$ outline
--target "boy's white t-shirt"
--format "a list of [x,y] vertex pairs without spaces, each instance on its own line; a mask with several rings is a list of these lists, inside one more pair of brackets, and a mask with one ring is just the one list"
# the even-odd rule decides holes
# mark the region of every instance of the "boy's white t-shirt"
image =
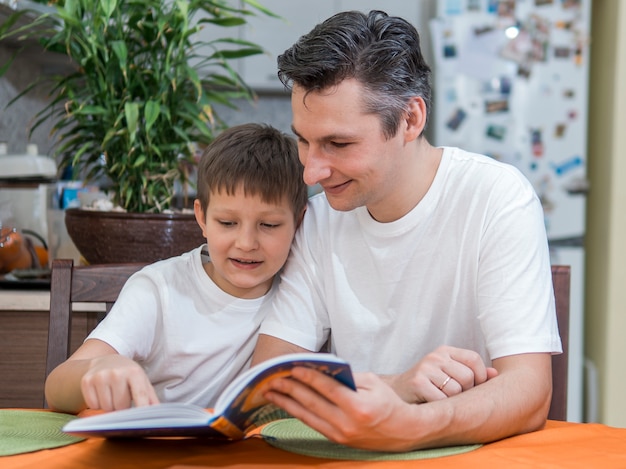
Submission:
[[248,368],[257,337],[257,333],[264,314],[263,305],[272,298],[275,286],[265,296],[255,299],[242,299],[231,296],[216,286],[202,267],[209,257],[200,254],[207,246],[202,246],[185,254],[151,264],[132,276],[125,285],[111,311],[86,339],[99,339],[113,347],[117,352],[138,362],[145,370],[161,402],[186,402],[212,408],[221,392],[238,374]]
[[310,350],[318,350],[330,335],[332,351],[351,362],[354,370],[386,374],[406,371],[428,353],[443,344],[478,351],[486,363],[498,357],[529,352],[561,352],[557,327],[549,256],[542,207],[531,185],[517,169],[482,155],[469,153],[456,148],[444,148],[442,160],[430,189],[417,206],[401,219],[390,223],[377,223],[364,207],[342,213],[330,208],[323,193],[312,198],[302,225],[298,232],[277,293],[260,332],[277,337]]

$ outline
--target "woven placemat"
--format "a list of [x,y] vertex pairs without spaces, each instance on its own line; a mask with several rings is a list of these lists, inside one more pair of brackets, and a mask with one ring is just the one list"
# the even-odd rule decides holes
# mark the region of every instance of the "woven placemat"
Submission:
[[378,461],[389,460],[414,460],[436,458],[464,453],[474,450],[482,446],[480,444],[411,451],[400,453],[378,452],[356,449],[332,442],[316,431],[296,419],[285,419],[270,423],[261,429],[261,434],[268,443],[275,447],[291,452],[304,455],[330,459]]
[[76,418],[72,415],[45,411],[14,410],[0,409],[0,456],[5,456],[36,451],[44,449],[54,448],[71,444],[84,440],[84,438],[74,437],[62,432],[62,427],[68,422]]

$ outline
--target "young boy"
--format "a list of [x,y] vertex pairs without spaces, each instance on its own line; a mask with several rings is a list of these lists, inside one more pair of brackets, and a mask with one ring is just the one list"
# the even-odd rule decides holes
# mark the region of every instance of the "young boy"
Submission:
[[182,255],[154,263],[132,276],[126,284],[112,310],[71,357],[52,372],[46,381],[45,389],[48,406],[57,411],[76,413],[86,408],[112,410],[167,401],[187,402],[210,408],[228,383],[248,366],[264,310],[276,290],[275,276],[285,263],[294,235],[306,209],[307,193],[295,141],[272,127],[256,124],[245,124],[228,129],[219,135],[205,151],[198,168],[197,198],[194,203],[195,216],[208,243]]

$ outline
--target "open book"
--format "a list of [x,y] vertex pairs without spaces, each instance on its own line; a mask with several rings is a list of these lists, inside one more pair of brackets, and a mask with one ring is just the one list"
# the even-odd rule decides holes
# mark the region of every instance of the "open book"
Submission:
[[253,428],[272,419],[272,412],[276,413],[277,408],[269,404],[263,396],[269,381],[279,377],[288,377],[294,367],[299,366],[314,368],[331,376],[352,389],[356,389],[349,364],[335,355],[323,353],[299,353],[280,356],[261,363],[243,373],[228,385],[217,401],[213,412],[193,404],[175,403],[163,403],[150,406],[136,407],[73,420],[63,427],[63,431],[70,434],[80,436],[121,437],[192,436],[228,439],[241,439]]

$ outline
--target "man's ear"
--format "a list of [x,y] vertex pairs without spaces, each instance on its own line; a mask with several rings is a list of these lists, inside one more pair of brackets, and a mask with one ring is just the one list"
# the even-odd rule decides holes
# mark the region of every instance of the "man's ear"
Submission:
[[206,229],[206,216],[199,199],[194,199],[194,212],[196,220],[202,231],[204,238],[207,238]]
[[407,110],[404,116],[405,120],[405,126],[404,130],[405,134],[405,141],[412,141],[421,136],[426,124],[427,110],[426,104],[423,98],[418,96],[411,98],[408,104]]

